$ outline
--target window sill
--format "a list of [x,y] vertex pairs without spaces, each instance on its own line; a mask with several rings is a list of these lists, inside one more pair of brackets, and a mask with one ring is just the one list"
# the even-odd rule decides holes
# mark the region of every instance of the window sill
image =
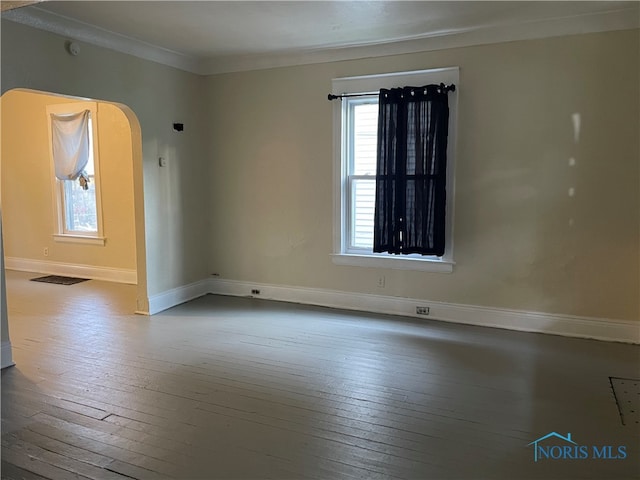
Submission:
[[332,259],[333,263],[339,265],[378,268],[398,269],[403,270],[414,270],[439,273],[452,273],[455,262],[451,261],[413,258],[402,258],[393,256],[350,254],[333,254]]
[[66,243],[70,243],[87,244],[103,246],[105,245],[106,239],[105,237],[91,236],[78,235],[66,234],[54,234],[53,237],[55,242]]

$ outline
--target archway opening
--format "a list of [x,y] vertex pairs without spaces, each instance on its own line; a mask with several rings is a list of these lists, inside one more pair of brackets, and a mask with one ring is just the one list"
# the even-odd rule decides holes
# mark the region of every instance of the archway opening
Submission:
[[[2,144],[0,170],[0,201],[5,268],[47,274],[76,276],[136,285],[136,301],[131,306],[131,312],[148,313],[148,303],[141,129],[135,113],[125,105],[108,101],[88,99],[26,89],[15,89],[4,93],[0,99],[2,122]],[[53,176],[50,150],[51,138],[47,108],[94,104],[95,143],[99,158],[95,181],[99,197],[98,208],[104,228],[99,242],[89,242],[84,236],[61,235],[56,226],[56,218],[60,213],[60,206],[56,199],[56,181]]]

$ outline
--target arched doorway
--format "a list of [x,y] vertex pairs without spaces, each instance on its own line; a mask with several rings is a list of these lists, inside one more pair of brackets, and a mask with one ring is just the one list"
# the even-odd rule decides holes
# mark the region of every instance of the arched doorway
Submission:
[[[135,113],[128,107],[119,103],[75,97],[25,89],[14,89],[3,94],[0,100],[2,107],[2,154],[0,166],[0,205],[3,215],[4,267],[58,274],[57,269],[67,272],[81,271],[87,277],[136,284],[137,300],[130,310],[146,314],[148,307],[141,129]],[[96,105],[97,139],[101,160],[100,164],[102,209],[106,239],[100,247],[89,248],[81,243],[57,241],[54,234],[55,198],[50,165],[47,106],[73,103],[90,102]]]

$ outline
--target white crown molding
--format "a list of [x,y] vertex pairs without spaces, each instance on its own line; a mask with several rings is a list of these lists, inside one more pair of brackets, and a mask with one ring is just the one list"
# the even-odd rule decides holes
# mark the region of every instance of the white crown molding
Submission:
[[367,45],[355,45],[347,47],[310,51],[292,52],[270,55],[258,55],[212,58],[201,61],[199,71],[208,75],[291,66],[397,55],[440,50],[521,40],[539,39],[560,36],[640,28],[640,21],[637,10],[621,10],[544,20],[512,25],[495,25],[460,31],[445,32],[407,40]]
[[55,33],[65,37],[99,46],[201,75],[210,75],[235,72],[386,56],[439,50],[520,40],[527,40],[560,36],[640,28],[640,23],[637,8],[632,8],[528,22],[517,24],[483,26],[479,28],[436,33],[420,37],[391,42],[309,50],[298,50],[279,53],[205,58],[195,58],[159,47],[34,7],[18,9],[3,13],[5,19]]
[[137,284],[137,274],[136,270],[72,264],[12,257],[5,258],[5,268],[9,270],[14,270],[39,273],[51,275],[70,276],[98,280],[129,284]]
[[113,32],[35,7],[12,10],[4,13],[1,18],[42,30],[48,31],[70,39],[102,47],[186,71],[199,74],[198,68],[199,64],[198,59]]

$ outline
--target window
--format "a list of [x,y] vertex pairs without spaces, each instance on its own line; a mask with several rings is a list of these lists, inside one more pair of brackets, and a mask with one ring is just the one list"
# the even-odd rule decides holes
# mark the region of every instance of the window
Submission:
[[392,255],[373,252],[373,227],[375,204],[375,185],[377,145],[378,93],[379,89],[445,83],[458,85],[458,68],[447,68],[434,70],[334,79],[333,84],[333,94],[356,93],[362,96],[348,97],[334,101],[334,115],[336,142],[336,198],[334,249],[333,261],[337,264],[386,268],[413,269],[451,273],[453,266],[453,205],[455,149],[455,131],[457,107],[457,93],[449,93],[449,138],[447,152],[447,189],[446,242],[445,253],[442,257],[415,255]]
[[[63,233],[68,234],[97,234],[98,230],[97,211],[97,204],[95,182],[95,166],[92,151],[92,137],[90,134],[89,139],[89,155],[87,164],[84,169],[85,179],[84,187],[79,180],[57,180],[62,189],[61,202],[63,206],[62,210],[63,222]],[[90,118],[89,123],[89,131],[91,128],[92,122]]]
[[377,97],[367,97],[363,99],[346,99],[346,121],[351,134],[346,137],[347,146],[348,176],[345,184],[348,207],[349,225],[347,229],[346,251],[353,253],[367,253],[372,251],[375,201],[376,150],[377,132],[377,118],[378,112]]
[[[54,240],[64,242],[89,243],[104,245],[105,241],[102,231],[102,227],[98,160],[96,140],[97,136],[96,114],[98,106],[93,102],[82,102],[47,106],[47,116],[49,127],[49,143],[51,147],[51,157],[55,224]],[[71,115],[77,115],[82,112],[88,112],[87,122],[79,128],[86,137],[88,144],[86,163],[82,169],[81,175],[76,178],[62,180],[56,177],[56,167],[54,159],[54,129],[52,125],[53,117],[62,118]]]

